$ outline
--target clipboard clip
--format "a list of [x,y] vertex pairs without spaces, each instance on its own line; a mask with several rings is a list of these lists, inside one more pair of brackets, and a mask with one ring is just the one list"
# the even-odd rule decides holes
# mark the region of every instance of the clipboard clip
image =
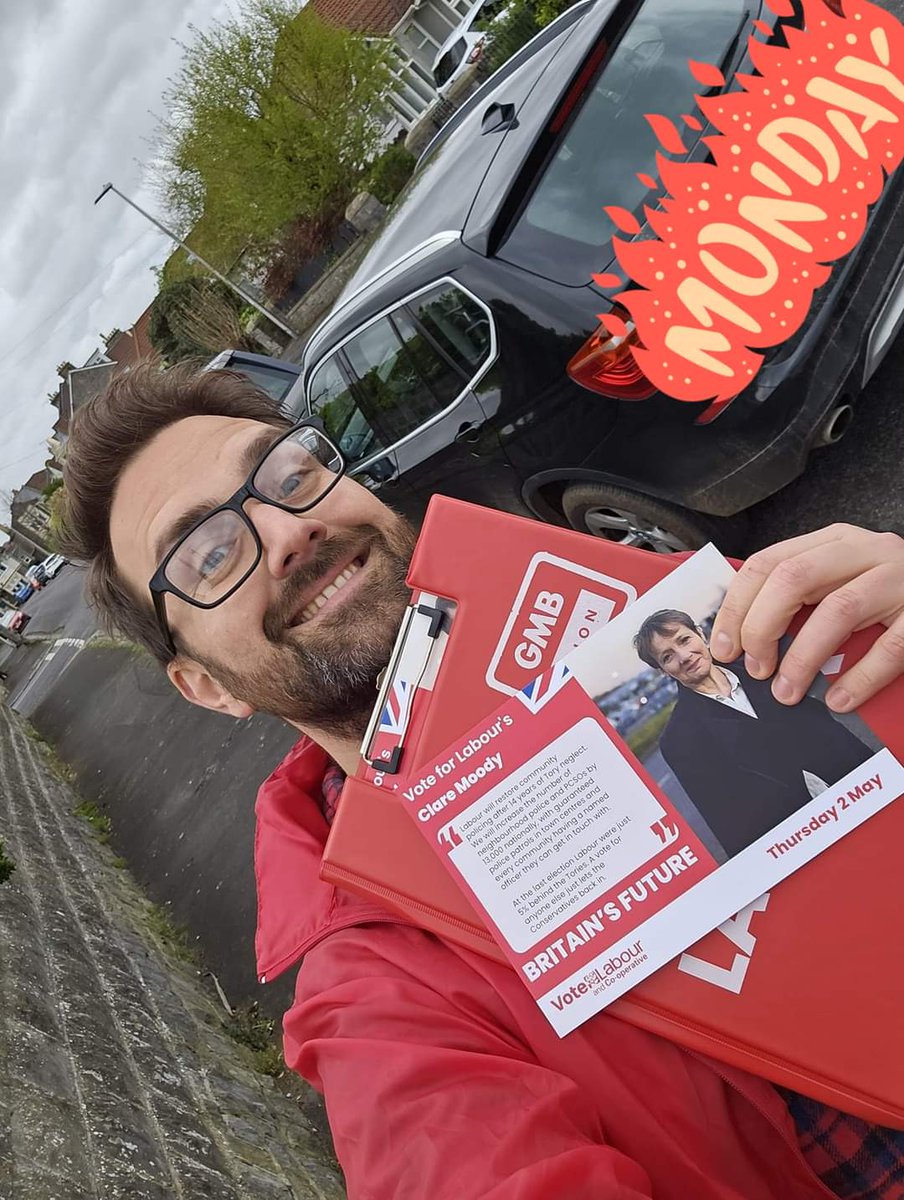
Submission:
[[437,660],[446,639],[440,636],[448,633],[452,615],[436,598],[425,598],[407,608],[388,664],[378,680],[379,690],[376,704],[370,718],[361,747],[361,755],[371,768],[386,774],[398,774],[410,726],[414,698],[432,664]]

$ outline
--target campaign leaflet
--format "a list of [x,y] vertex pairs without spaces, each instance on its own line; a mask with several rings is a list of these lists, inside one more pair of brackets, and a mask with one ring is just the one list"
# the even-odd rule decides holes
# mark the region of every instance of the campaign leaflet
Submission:
[[[718,665],[709,652],[707,633],[734,571],[713,547],[706,547],[617,615],[397,789],[403,805],[477,909],[559,1036],[568,1033],[904,793],[904,768],[859,717],[836,717],[821,700],[821,681],[797,707],[779,705],[768,683],[749,676],[742,661]],[[562,608],[562,596],[540,589],[523,637],[540,639]]]

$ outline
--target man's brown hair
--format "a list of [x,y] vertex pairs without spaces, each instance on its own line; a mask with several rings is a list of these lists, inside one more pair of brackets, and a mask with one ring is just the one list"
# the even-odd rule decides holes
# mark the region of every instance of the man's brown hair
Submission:
[[204,371],[195,363],[177,365],[163,372],[148,363],[116,378],[104,392],[74,413],[64,467],[66,495],[60,542],[63,554],[88,565],[87,594],[107,626],[148,649],[162,665],[174,657],[158,625],[149,594],[136,595],[120,576],[112,553],[109,525],[112,500],[124,468],[161,431],[177,421],[196,415],[214,415],[255,420],[284,429],[291,423],[277,411],[273,401],[241,374],[224,370]]

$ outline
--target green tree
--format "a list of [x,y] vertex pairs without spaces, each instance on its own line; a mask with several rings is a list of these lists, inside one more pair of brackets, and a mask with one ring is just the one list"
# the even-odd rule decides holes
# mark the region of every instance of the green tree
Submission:
[[379,145],[383,104],[392,81],[387,49],[322,21],[310,7],[300,10],[292,0],[247,0],[238,13],[205,32],[197,31],[166,97],[167,115],[158,132],[157,177],[170,218],[184,234],[203,218],[206,229],[214,231],[226,254],[240,240],[255,247],[265,245],[292,219],[329,210],[349,198]]
[[162,286],[151,307],[148,334],[154,347],[168,363],[230,347],[235,348],[249,347],[241,325],[242,302],[238,296],[218,281],[196,276],[191,276]]
[[61,480],[59,485],[50,496],[48,502],[50,517],[47,539],[52,550],[59,552],[64,525],[66,506],[66,491],[65,486]]

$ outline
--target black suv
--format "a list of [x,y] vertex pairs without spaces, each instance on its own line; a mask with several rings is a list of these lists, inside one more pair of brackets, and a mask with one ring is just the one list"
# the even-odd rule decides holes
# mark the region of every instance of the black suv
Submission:
[[[753,383],[710,424],[705,404],[680,403],[646,388],[609,333],[602,333],[603,349],[612,348],[612,371],[580,372],[610,302],[589,278],[613,263],[612,228],[601,206],[619,205],[641,218],[649,194],[637,173],[655,173],[656,140],[644,113],[664,113],[677,121],[695,105],[689,58],[719,65],[729,81],[735,71],[753,71],[746,45],[753,18],[772,15],[755,0],[597,0],[572,7],[497,72],[446,125],[424,155],[356,276],[306,348],[301,377],[285,401],[295,415],[318,415],[350,459],[352,475],[416,518],[431,493],[439,492],[665,551],[696,546],[710,538],[729,546],[732,516],[783,486],[802,471],[812,448],[840,437],[855,397],[883,357],[900,326],[904,307],[904,251],[901,179],[889,179],[860,244],[817,294],[808,320],[795,337],[771,351]],[[704,124],[690,155],[702,161],[708,153]]]

